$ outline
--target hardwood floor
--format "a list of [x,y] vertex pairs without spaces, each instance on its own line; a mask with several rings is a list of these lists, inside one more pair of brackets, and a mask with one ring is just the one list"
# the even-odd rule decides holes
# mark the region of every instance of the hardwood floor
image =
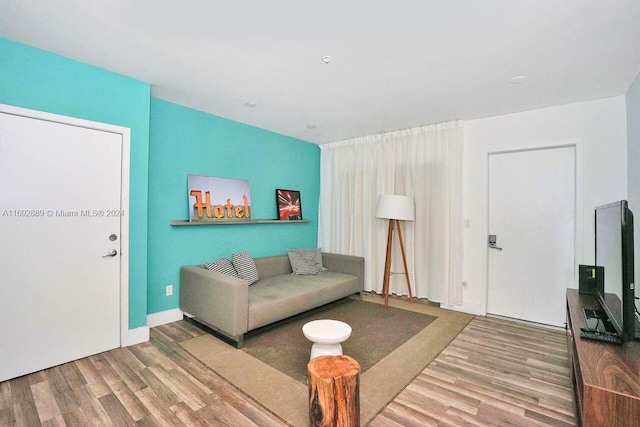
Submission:
[[152,328],[150,342],[117,349],[8,381],[0,383],[0,426],[7,426],[134,426],[281,426],[286,425],[245,396],[179,347],[178,342],[203,334],[202,330],[183,321]]
[[565,333],[519,322],[482,317],[476,317],[433,362],[373,420],[371,427],[409,426],[575,426],[573,393],[571,384]]
[[[185,352],[176,343],[203,334],[196,326],[181,321],[151,329],[149,342],[100,354],[8,381],[0,383],[0,426],[69,426],[92,425],[120,426],[129,425],[152,426],[279,426],[286,425]],[[375,427],[386,426],[470,425],[565,426],[573,425],[573,403],[564,333],[508,321],[478,317],[370,424]]]

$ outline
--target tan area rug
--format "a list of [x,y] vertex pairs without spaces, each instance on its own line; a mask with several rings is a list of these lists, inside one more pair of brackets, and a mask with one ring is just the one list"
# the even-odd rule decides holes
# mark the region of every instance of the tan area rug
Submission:
[[243,351],[297,380],[307,386],[307,370],[312,344],[303,334],[302,327],[308,322],[321,319],[331,319],[346,322],[352,329],[351,337],[342,344],[344,354],[357,360],[361,368],[361,374],[366,371],[429,325],[436,317],[425,314],[393,307],[384,308],[382,304],[347,298],[337,302],[277,323],[275,327],[263,328],[245,338]]
[[[425,305],[391,298],[389,302],[389,306],[437,317],[434,321],[377,363],[361,374],[360,387],[361,424],[366,425],[429,364],[431,360],[441,352],[466,325],[474,316]],[[241,350],[235,348],[209,334],[184,341],[180,345],[195,357],[242,391],[288,423],[294,426],[305,426],[309,425],[308,408],[308,391],[307,386]],[[382,297],[365,293],[364,301],[382,303]]]

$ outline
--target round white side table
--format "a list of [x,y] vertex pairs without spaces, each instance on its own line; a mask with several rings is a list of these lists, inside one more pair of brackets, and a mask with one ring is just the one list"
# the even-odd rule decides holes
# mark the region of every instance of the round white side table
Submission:
[[340,321],[323,319],[309,322],[302,326],[302,330],[305,337],[313,343],[311,351],[310,360],[319,356],[330,355],[334,355],[338,356],[343,354],[341,343],[347,340],[351,336],[352,329],[349,325]]

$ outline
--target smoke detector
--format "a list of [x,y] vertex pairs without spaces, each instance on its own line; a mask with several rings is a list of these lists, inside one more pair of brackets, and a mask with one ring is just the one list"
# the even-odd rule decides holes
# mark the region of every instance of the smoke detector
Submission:
[[327,64],[331,61],[332,57],[328,55],[326,55],[322,57],[323,62],[326,64]]

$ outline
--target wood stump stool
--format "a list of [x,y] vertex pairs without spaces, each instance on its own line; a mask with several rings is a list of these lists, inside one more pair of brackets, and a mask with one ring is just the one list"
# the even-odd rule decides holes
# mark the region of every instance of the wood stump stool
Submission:
[[320,356],[313,359],[308,363],[309,408],[310,426],[355,427],[360,425],[359,382],[360,376],[360,365],[354,358],[344,356]]

